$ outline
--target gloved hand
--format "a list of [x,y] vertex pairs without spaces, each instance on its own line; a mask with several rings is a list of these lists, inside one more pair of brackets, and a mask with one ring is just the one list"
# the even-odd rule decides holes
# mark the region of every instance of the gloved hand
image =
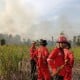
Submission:
[[63,65],[62,65],[59,67],[58,67],[56,71],[53,71],[52,76],[53,76],[57,75],[60,71],[61,70],[64,68],[65,64]]
[[66,58],[65,62],[65,66],[68,62],[68,61]]

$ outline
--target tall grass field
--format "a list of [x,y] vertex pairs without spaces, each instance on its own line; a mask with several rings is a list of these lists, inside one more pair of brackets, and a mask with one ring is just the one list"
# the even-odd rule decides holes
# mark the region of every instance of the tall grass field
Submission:
[[[0,46],[0,78],[2,78],[2,80],[12,80],[10,77],[11,73],[12,74],[14,75],[14,79],[15,77],[14,73],[15,74],[20,71],[19,70],[18,68],[20,68],[18,66],[19,62],[23,60],[24,59],[28,59],[29,61],[29,48],[31,47],[23,46],[15,46],[11,45],[13,46]],[[72,48],[72,50],[74,53],[75,61],[78,62],[80,61],[80,47],[74,47],[76,48]],[[52,49],[51,47],[50,49]],[[22,80],[24,80],[23,78]],[[27,80],[26,78],[25,80]]]

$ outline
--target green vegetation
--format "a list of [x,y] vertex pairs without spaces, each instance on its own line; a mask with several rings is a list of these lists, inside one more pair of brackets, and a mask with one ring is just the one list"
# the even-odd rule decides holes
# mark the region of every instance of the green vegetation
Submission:
[[72,48],[72,50],[74,53],[75,60],[80,61],[80,47],[74,47],[76,48]]
[[[27,48],[29,47],[23,46],[0,46],[0,75],[4,75],[8,78],[10,73],[12,72],[13,73],[17,72],[18,68],[18,65],[19,61],[20,61],[25,57],[27,56],[28,58],[29,52]],[[8,75],[8,76],[7,77],[7,75]]]
[[[29,58],[29,47],[25,46],[9,46],[5,45],[7,46],[0,46],[0,75],[2,75],[6,77],[6,79],[7,80],[7,79],[10,80],[9,78],[10,76],[8,75],[12,73],[10,72],[16,73],[18,70],[18,63],[24,58]],[[76,47],[71,50],[74,52],[75,59],[76,61],[80,61],[80,47]],[[49,48],[49,52],[50,51],[54,48],[50,47],[52,48]]]

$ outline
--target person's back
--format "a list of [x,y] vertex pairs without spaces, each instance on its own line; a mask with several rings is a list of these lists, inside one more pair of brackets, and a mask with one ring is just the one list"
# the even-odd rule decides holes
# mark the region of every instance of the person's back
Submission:
[[41,40],[40,45],[40,46],[37,51],[37,59],[38,73],[38,80],[50,80],[50,75],[48,67],[47,59],[49,54],[48,50],[46,46],[47,44],[46,40]]
[[49,53],[47,48],[43,46],[40,46],[38,50],[38,65],[40,68],[47,67],[48,67],[47,64],[47,60]]

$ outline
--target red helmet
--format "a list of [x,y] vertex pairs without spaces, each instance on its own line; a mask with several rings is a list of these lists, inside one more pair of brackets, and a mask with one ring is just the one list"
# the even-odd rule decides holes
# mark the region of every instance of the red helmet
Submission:
[[64,36],[60,36],[57,41],[57,43],[67,43],[68,42],[66,37]]

